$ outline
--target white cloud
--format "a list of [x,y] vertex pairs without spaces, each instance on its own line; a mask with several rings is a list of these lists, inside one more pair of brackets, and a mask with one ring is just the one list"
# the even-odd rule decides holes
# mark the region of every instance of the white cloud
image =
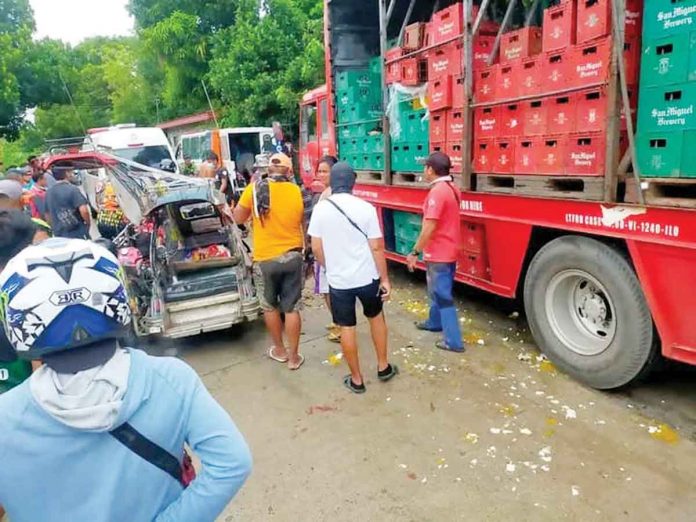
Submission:
[[59,39],[74,45],[89,37],[98,36],[116,36],[133,34],[133,21],[126,9],[128,0],[30,0],[34,13],[37,29],[35,37]]

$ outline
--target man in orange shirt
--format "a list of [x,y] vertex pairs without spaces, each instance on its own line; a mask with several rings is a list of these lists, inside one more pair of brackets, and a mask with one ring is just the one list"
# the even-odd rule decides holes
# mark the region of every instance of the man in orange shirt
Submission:
[[[275,154],[270,158],[269,175],[247,187],[234,211],[234,219],[239,224],[245,223],[249,218],[253,217],[253,256],[261,271],[263,286],[261,300],[266,325],[273,342],[268,351],[268,356],[275,361],[287,363],[290,370],[298,370],[304,362],[304,357],[298,352],[302,324],[300,315],[302,292],[304,284],[304,205],[300,188],[292,182],[292,164],[290,158],[283,154]],[[289,347],[283,342],[283,325],[285,332]],[[285,315],[284,326],[281,314]]]

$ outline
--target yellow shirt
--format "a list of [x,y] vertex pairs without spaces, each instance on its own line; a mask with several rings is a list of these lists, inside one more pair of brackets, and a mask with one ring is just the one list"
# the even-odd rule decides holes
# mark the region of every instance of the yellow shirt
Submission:
[[[301,190],[298,186],[290,182],[271,182],[269,183],[270,193],[270,209],[262,224],[252,210],[253,222],[253,237],[254,249],[253,256],[255,261],[260,262],[273,259],[295,249],[300,249],[304,247],[303,229],[304,207]],[[238,204],[247,209],[253,209],[253,191],[254,185],[252,184],[245,189]]]

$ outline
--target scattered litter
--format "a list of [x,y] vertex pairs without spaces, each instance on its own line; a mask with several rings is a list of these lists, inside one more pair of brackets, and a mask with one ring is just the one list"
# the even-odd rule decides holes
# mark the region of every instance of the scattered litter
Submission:
[[473,467],[477,465],[478,461],[479,460],[475,458],[470,461],[470,466]]
[[522,352],[517,355],[518,360],[527,362],[532,360],[532,354],[526,352]]
[[421,481],[422,485],[423,484],[427,483],[427,477],[423,477],[423,479]]
[[409,472],[407,475],[408,478],[412,480],[416,480],[417,479],[417,475],[413,472]]
[[575,497],[580,495],[580,490],[578,486],[573,485],[572,487],[571,485],[571,495]]
[[515,311],[516,312],[512,312],[508,317],[512,319],[516,319],[519,318],[519,312]]
[[469,443],[474,444],[478,443],[479,438],[477,434],[475,433],[468,433],[464,436],[464,440]]
[[386,399],[386,403],[387,402],[391,401],[391,397],[387,397]]
[[483,346],[485,345],[485,341],[482,339],[478,339],[477,342],[478,345]]
[[504,342],[508,342],[509,341],[509,337],[506,337],[502,338],[503,343]]
[[532,431],[530,429],[526,428],[522,428],[519,430],[520,434],[521,434],[529,436],[532,435]]
[[543,465],[538,469],[540,469],[545,472],[549,472],[550,471],[550,467],[547,465]]
[[598,425],[606,425],[606,421],[602,420],[599,420],[599,419],[595,421],[595,424]]
[[490,457],[495,458],[496,454],[496,447],[494,446],[490,446],[487,450],[487,455]]
[[512,463],[508,463],[506,466],[506,472],[510,473],[514,473],[516,469],[516,465]]
[[407,469],[407,465],[405,464],[400,464],[399,467],[401,467],[403,469]]
[[308,415],[312,415],[316,412],[317,413],[323,413],[336,411],[339,409],[335,406],[325,405],[313,405],[308,408],[307,413]]
[[462,480],[462,478],[460,477],[456,477],[456,479],[454,479],[458,482],[461,482]]
[[328,363],[333,366],[337,366],[340,365],[343,358],[343,354],[341,353],[336,353],[338,354],[333,354],[328,357]]
[[536,391],[535,394],[537,396],[544,396],[545,394],[545,392],[543,391]]
[[662,423],[657,425],[652,425],[648,427],[648,433],[656,440],[671,444],[674,444],[678,442],[680,438],[678,432],[665,423]]
[[551,452],[552,451],[550,446],[546,446],[540,450],[538,454],[540,457],[544,462],[551,462],[552,459]]
[[576,419],[577,417],[577,413],[575,410],[564,405],[562,409],[565,413],[565,418],[568,419]]
[[492,434],[496,435],[501,433],[501,429],[499,428],[490,428],[489,430],[491,434]]

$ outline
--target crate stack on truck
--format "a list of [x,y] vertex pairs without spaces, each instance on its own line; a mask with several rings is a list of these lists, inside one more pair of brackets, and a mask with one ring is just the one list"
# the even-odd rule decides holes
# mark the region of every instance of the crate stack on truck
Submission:
[[384,141],[381,128],[382,100],[381,59],[376,57],[369,61],[368,67],[346,69],[336,73],[335,99],[339,158],[352,164],[356,170],[379,171],[384,170]]
[[696,178],[696,154],[688,148],[696,142],[696,0],[651,0],[646,2],[643,29],[643,44],[637,143],[639,169],[642,176],[659,182],[661,178]]

